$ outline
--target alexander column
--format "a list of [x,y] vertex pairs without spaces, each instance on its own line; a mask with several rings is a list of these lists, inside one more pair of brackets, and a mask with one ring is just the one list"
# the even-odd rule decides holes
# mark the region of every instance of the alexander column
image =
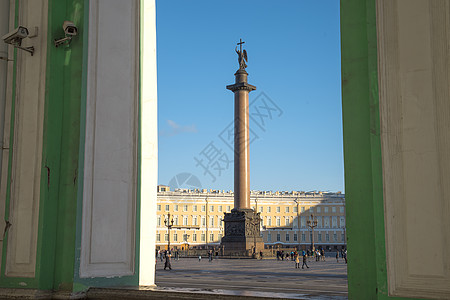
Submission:
[[250,209],[250,181],[249,158],[249,92],[256,90],[255,86],[248,84],[247,80],[248,74],[245,69],[247,66],[245,62],[248,61],[246,50],[241,48],[244,43],[241,39],[237,44],[240,48],[235,50],[238,56],[239,68],[235,74],[235,83],[226,87],[234,93],[235,108],[234,129],[234,207],[231,213],[225,213],[224,219],[225,225],[225,234],[222,240],[222,246],[226,255],[247,256],[257,253],[264,248],[264,244],[260,235],[260,214]]

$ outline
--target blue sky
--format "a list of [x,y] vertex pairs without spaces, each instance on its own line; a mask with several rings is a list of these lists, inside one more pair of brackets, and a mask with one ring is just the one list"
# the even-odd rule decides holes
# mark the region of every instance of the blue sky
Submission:
[[[158,75],[159,184],[167,184],[177,177],[179,187],[199,186],[210,189],[233,190],[233,153],[226,139],[226,130],[233,120],[233,93],[224,87],[234,83],[234,73],[238,68],[237,57],[234,48],[241,37],[245,42],[244,47],[248,53],[248,63],[249,83],[256,86],[257,90],[250,93],[251,113],[254,108],[250,124],[254,139],[250,146],[250,181],[252,190],[344,191],[343,165],[340,57],[339,0],[255,1],[190,1],[157,0],[157,53]],[[182,173],[190,174],[199,181],[185,182],[186,178]]]

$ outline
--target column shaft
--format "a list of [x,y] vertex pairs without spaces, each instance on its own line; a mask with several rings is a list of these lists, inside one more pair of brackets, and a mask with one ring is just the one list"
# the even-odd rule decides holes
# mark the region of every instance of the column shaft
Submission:
[[249,157],[249,110],[248,112],[249,104],[249,91],[241,89],[234,92],[235,96],[235,118],[234,129],[235,133],[234,138],[234,194],[235,192],[234,201],[234,208],[239,209],[246,209],[250,208],[250,180]]

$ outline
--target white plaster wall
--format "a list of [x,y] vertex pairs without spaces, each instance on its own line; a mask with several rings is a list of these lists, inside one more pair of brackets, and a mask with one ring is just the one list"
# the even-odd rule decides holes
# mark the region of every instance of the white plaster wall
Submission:
[[[34,46],[35,51],[33,57],[29,53],[21,50],[17,51],[17,70],[15,92],[15,112],[11,183],[10,210],[10,219],[11,226],[9,230],[7,250],[6,269],[6,276],[34,277],[35,273],[38,226],[42,149],[45,94],[45,84],[47,44],[47,22],[48,2],[44,0],[19,1],[19,24],[29,28],[38,27],[40,34],[36,37],[24,39],[22,46]],[[10,114],[10,106],[7,102],[7,109]],[[4,127],[9,129],[9,123]],[[9,92],[7,97],[12,97]]]
[[156,228],[157,178],[157,87],[156,48],[156,19],[155,0],[147,1],[142,1],[143,18],[141,21],[141,38],[142,48],[141,57],[142,61],[141,68],[141,104],[142,116],[141,120],[142,136],[141,185],[141,214],[140,237],[140,272],[139,281],[140,285],[154,285],[155,281],[155,258]]
[[137,159],[138,143],[139,57],[139,0],[130,1],[114,0],[90,0],[89,5],[89,33],[85,151],[82,238],[80,265],[80,277],[95,277],[132,275],[135,271],[136,215],[138,163]]
[[445,0],[378,0],[377,5],[377,19],[379,66],[379,83],[384,194],[385,206],[386,238],[389,293],[396,296],[450,299],[450,150],[450,46],[450,2]]

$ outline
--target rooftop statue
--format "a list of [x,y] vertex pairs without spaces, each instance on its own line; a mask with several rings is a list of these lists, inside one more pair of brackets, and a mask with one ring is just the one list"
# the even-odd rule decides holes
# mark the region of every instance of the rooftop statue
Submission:
[[245,62],[248,61],[247,53],[245,49],[243,51],[242,48],[242,44],[246,42],[242,42],[242,40],[241,38],[239,43],[236,44],[240,46],[240,50],[239,51],[237,45],[235,50],[238,55],[239,70],[240,69],[245,70],[245,69],[247,66]]

